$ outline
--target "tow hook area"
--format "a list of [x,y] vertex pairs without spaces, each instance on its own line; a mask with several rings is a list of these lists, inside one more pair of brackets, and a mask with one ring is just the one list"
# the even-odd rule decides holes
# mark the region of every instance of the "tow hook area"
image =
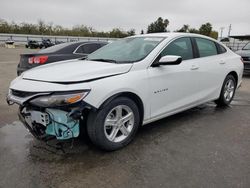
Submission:
[[57,109],[53,109],[47,108],[44,112],[33,110],[28,110],[24,107],[20,113],[20,119],[32,134],[37,138],[42,140],[46,140],[48,136],[52,136],[59,140],[63,140],[78,137],[80,132],[79,128],[79,124],[80,120],[74,119],[73,118],[69,116],[69,112],[64,111]]

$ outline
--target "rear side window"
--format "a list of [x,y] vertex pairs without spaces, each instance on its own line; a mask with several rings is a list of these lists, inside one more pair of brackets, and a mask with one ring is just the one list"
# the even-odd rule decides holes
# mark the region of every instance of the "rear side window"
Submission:
[[216,45],[218,45],[219,53],[221,54],[226,52],[227,51],[222,45],[218,44]]
[[197,45],[200,57],[205,57],[209,56],[216,55],[218,54],[216,44],[214,42],[207,39],[199,38],[195,38]]
[[183,60],[193,59],[193,53],[192,46],[190,38],[186,37],[182,37],[184,38],[177,39],[169,44],[161,53],[161,57],[168,55],[172,55],[181,56]]
[[83,53],[88,54],[89,54],[95,51],[100,48],[100,45],[98,44],[86,44],[82,46]]

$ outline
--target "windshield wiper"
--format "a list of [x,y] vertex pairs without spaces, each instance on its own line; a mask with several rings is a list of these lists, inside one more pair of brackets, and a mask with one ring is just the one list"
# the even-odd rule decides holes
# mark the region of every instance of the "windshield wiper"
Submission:
[[109,59],[105,59],[101,58],[99,59],[88,59],[86,60],[95,61],[108,62],[113,63],[117,63],[117,61],[115,60]]

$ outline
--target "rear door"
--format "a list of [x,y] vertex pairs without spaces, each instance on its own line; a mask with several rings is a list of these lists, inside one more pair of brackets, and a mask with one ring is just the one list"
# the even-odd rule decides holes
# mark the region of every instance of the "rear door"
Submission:
[[221,54],[216,42],[213,41],[208,39],[196,37],[194,38],[193,38],[196,48],[197,49],[199,58],[196,59],[196,62],[199,68],[197,71],[199,75],[198,82],[199,80],[199,98],[198,100],[206,102],[207,101],[215,98],[219,93],[221,89],[222,83],[225,77],[226,71],[226,61],[224,57],[223,59],[223,53]]

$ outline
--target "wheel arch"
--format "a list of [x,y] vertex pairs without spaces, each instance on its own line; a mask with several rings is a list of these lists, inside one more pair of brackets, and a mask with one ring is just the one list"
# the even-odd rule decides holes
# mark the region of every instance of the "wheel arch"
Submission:
[[238,83],[238,74],[234,71],[232,71],[228,73],[227,76],[230,75],[231,75],[235,78],[236,84],[237,87]]
[[140,115],[140,124],[141,126],[144,118],[144,105],[141,98],[136,94],[132,92],[121,92],[116,94],[115,94],[110,97],[103,102],[98,109],[100,109],[108,103],[116,98],[121,97],[126,97],[134,101],[138,107]]

